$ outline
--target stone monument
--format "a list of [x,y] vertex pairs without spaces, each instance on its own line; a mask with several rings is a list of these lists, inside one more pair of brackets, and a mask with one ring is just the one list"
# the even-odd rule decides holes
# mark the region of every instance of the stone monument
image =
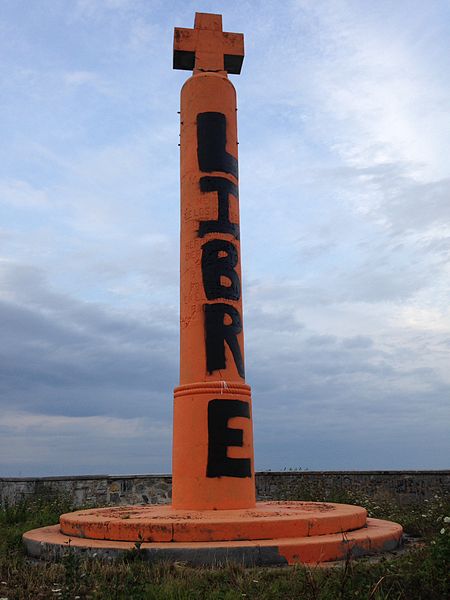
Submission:
[[395,548],[401,543],[402,529],[399,524],[368,518],[365,508],[341,504],[314,502],[256,502],[254,472],[251,391],[245,381],[240,250],[236,94],[227,74],[240,74],[244,55],[243,34],[223,32],[221,15],[196,13],[194,29],[175,28],[174,68],[194,71],[181,91],[181,178],[180,385],[175,389],[173,443],[173,493],[171,505],[120,506],[78,511],[60,516],[60,524],[27,532],[23,538],[28,553],[37,558],[58,559],[66,552],[77,552],[100,557],[119,556],[137,547],[143,558],[185,561],[190,564],[219,564],[232,560],[247,565],[318,563]]

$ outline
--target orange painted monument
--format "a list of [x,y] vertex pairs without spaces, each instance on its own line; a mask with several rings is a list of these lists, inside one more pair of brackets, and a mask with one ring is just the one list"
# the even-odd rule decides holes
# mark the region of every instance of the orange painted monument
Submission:
[[222,32],[222,15],[196,13],[194,29],[175,29],[174,68],[194,70],[193,76],[186,81],[181,92],[181,131],[180,135],[181,187],[180,318],[180,386],[175,390],[173,444],[173,507],[186,509],[234,509],[255,507],[255,491],[250,387],[245,383],[241,282],[237,141],[236,92],[226,73],[239,73],[244,55],[243,35]]
[[227,75],[240,73],[244,56],[243,34],[222,32],[222,15],[196,13],[194,29],[175,28],[174,68],[194,71],[181,91],[181,177],[180,384],[174,391],[173,455],[173,486],[172,505],[121,506],[78,511],[60,516],[60,524],[31,531],[23,535],[28,554],[39,558],[58,559],[66,552],[79,552],[100,557],[119,556],[138,545],[143,557],[152,560],[180,560],[193,564],[219,564],[231,559],[247,565],[318,563],[395,548],[401,543],[402,529],[399,524],[368,518],[365,508],[350,505],[314,502],[256,502],[253,445],[251,391],[245,381],[239,212],[236,92]]

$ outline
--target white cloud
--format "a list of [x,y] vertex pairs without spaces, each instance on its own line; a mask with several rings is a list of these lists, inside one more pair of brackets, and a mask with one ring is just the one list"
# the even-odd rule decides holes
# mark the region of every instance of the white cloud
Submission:
[[76,85],[74,86],[82,85],[88,83],[92,83],[97,81],[97,76],[95,73],[87,71],[73,71],[65,73],[64,78],[66,82],[70,85]]
[[[227,31],[245,31],[247,52],[241,77],[233,77],[239,97],[241,213],[248,382],[253,385],[258,467],[372,468],[437,466],[448,444],[443,432],[448,394],[449,291],[448,124],[444,118],[449,77],[442,53],[447,41],[444,3],[379,2],[368,7],[353,1],[294,2],[259,4],[231,0],[223,16]],[[48,472],[158,470],[169,469],[171,392],[177,378],[178,274],[178,93],[187,73],[171,71],[172,26],[192,26],[195,4],[175,2],[170,12],[162,2],[79,0],[68,11],[49,1],[30,15],[11,12],[3,39],[5,87],[1,101],[4,151],[0,171],[2,215],[0,404],[6,416],[3,472]],[[223,12],[223,3],[209,0],[200,10]]]
[[34,414],[23,412],[7,412],[2,415],[2,427],[10,429],[14,435],[30,435],[37,434],[41,436],[72,434],[76,433],[81,429],[88,435],[114,438],[119,437],[142,436],[146,431],[142,423],[138,418],[122,419],[105,416],[85,416],[81,417],[71,416]]
[[[29,474],[48,475],[67,474],[84,472],[117,474],[123,472],[130,472],[130,457],[133,457],[133,472],[145,472],[147,464],[151,464],[153,471],[169,470],[170,427],[165,423],[140,418],[122,419],[104,416],[98,417],[70,417],[55,415],[43,415],[24,412],[7,412],[2,418],[0,442],[0,471],[8,475]],[[159,452],[164,452],[165,456],[160,457]]]
[[14,207],[21,208],[46,208],[49,204],[49,200],[47,191],[35,188],[26,181],[18,180],[9,180],[5,181],[0,181],[0,208],[2,204],[8,204]]

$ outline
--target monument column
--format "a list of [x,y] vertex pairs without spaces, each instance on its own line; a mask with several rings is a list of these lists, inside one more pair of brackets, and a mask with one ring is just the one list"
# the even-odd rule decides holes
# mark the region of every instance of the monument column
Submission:
[[245,382],[238,182],[236,92],[226,74],[240,72],[243,59],[243,35],[223,32],[221,15],[196,13],[194,29],[176,28],[174,44],[174,68],[194,71],[181,90],[181,111],[180,153],[181,169],[180,321],[180,385],[175,390],[173,444],[173,507],[177,509],[232,509],[253,507],[255,503],[252,420],[250,388]]

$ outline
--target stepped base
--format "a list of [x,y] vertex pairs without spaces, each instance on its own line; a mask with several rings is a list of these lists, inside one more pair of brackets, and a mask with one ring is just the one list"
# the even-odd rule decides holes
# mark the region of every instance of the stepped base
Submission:
[[352,530],[363,527],[366,522],[367,512],[364,508],[344,504],[309,502],[261,502],[251,509],[217,510],[184,510],[174,509],[169,505],[137,506],[127,506],[78,511],[62,515],[60,519],[61,532],[66,535],[94,539],[105,539],[117,541],[150,542],[190,542],[270,539],[274,538],[314,536]]
[[252,510],[206,511],[178,511],[169,506],[121,507],[80,511],[61,516],[60,524],[33,530],[24,534],[23,539],[28,555],[47,560],[58,560],[69,551],[91,557],[108,558],[124,557],[133,550],[138,551],[142,558],[151,561],[180,561],[192,565],[217,565],[232,561],[248,566],[304,563],[315,564],[393,550],[401,544],[402,527],[395,523],[377,519],[366,519],[366,510],[358,507],[343,504],[299,502],[261,502]]

